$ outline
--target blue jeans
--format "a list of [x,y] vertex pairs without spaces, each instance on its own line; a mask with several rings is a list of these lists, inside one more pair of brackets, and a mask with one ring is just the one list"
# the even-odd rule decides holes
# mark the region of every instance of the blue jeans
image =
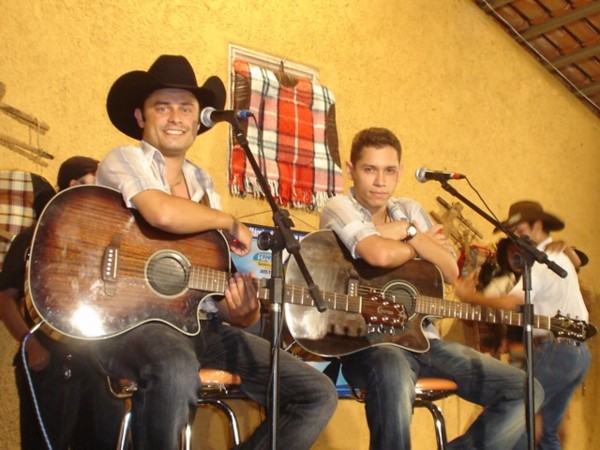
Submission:
[[[535,347],[533,356],[534,366],[534,376],[544,388],[545,400],[540,411],[542,418],[542,436],[536,447],[544,450],[549,449],[559,450],[561,446],[557,432],[569,402],[576,388],[583,382],[591,363],[591,356],[586,343],[579,343],[575,346],[571,343],[562,343],[552,339],[541,343]],[[522,449],[527,448],[527,439],[524,435],[515,448]]]
[[[132,416],[132,432],[135,449],[169,450],[177,448],[181,430],[196,410],[196,402],[200,386],[198,371],[201,367],[219,369],[237,373],[242,379],[241,391],[261,405],[267,405],[271,374],[270,367],[270,342],[237,328],[225,325],[216,320],[202,322],[200,334],[191,338],[164,324],[150,323],[142,325],[123,335],[96,344],[96,353],[101,364],[113,377],[126,377],[137,381],[139,388],[133,397]],[[330,379],[307,364],[285,352],[280,352],[279,387],[278,448],[304,450],[310,448],[334,413],[337,403],[336,389]],[[268,420],[262,423],[244,444],[242,448],[255,449],[269,448],[269,432],[270,424]]]
[[[342,371],[347,381],[353,386],[365,390],[365,407],[370,433],[370,448],[384,450],[393,449],[409,449],[411,444],[410,433],[410,424],[415,396],[415,384],[418,377],[440,377],[455,381],[458,386],[457,394],[466,400],[484,406],[484,410],[464,434],[447,445],[449,449],[469,449],[504,450],[512,448],[525,430],[525,395],[526,377],[524,372],[458,343],[434,339],[430,341],[431,347],[429,351],[422,354],[410,352],[394,346],[373,347],[343,358]],[[537,382],[535,387],[536,405],[541,405],[543,390]]]

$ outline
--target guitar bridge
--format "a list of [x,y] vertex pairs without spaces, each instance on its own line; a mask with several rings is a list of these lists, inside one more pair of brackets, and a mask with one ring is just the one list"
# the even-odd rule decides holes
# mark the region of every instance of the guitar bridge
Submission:
[[102,263],[102,278],[104,282],[104,289],[107,296],[114,296],[116,293],[116,287],[118,264],[119,251],[121,242],[121,235],[115,235],[106,249],[103,256]]

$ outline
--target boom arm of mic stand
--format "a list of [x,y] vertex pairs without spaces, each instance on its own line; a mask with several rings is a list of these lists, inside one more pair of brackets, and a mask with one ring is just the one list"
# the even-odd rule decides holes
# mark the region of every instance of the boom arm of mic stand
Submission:
[[441,184],[442,188],[463,202],[493,225],[502,231],[520,248],[532,256],[534,260],[545,265],[559,276],[563,278],[567,277],[567,272],[561,267],[549,259],[546,253],[536,248],[532,243],[518,237],[494,218],[461,194],[446,181],[442,181]]

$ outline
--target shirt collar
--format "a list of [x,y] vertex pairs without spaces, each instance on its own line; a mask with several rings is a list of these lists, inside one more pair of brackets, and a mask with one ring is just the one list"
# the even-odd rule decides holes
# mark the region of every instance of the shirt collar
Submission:
[[[153,161],[157,164],[164,176],[164,169],[166,165],[164,155],[155,147],[150,144],[146,141],[143,140],[139,143],[143,153],[149,161]],[[189,161],[185,159],[182,166],[182,170],[185,177],[188,178],[194,176],[195,166]]]
[[548,237],[538,244],[537,247],[540,250],[544,250],[553,240],[551,236],[548,236]]

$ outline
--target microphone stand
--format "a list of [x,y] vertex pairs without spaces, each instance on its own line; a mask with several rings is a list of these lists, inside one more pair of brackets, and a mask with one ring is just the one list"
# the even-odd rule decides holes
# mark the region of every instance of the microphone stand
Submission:
[[528,435],[528,448],[532,450],[535,448],[535,413],[533,389],[534,383],[533,352],[533,342],[532,338],[534,311],[534,306],[531,302],[531,290],[532,286],[531,269],[535,261],[546,265],[554,272],[563,278],[567,277],[567,272],[553,261],[549,260],[546,253],[537,249],[534,243],[527,237],[518,237],[494,218],[461,194],[445,180],[440,181],[442,188],[463,202],[482,217],[507,235],[515,245],[519,248],[522,259],[523,277],[523,286],[525,302],[522,306],[523,318],[523,339],[526,356],[526,424]]
[[246,156],[251,165],[268,203],[273,212],[274,234],[263,233],[259,236],[258,243],[260,250],[272,250],[272,264],[269,288],[269,297],[272,303],[271,371],[272,371],[270,406],[271,419],[270,424],[270,446],[271,450],[277,450],[277,438],[279,402],[279,355],[281,318],[284,290],[283,262],[282,253],[284,248],[295,258],[299,268],[306,282],[311,295],[319,312],[324,312],[326,307],[320,291],[313,280],[300,253],[300,245],[294,236],[291,229],[294,225],[287,211],[279,208],[272,195],[266,179],[262,173],[249,147],[247,138],[235,116],[229,123],[231,124],[237,141],[244,150]]

